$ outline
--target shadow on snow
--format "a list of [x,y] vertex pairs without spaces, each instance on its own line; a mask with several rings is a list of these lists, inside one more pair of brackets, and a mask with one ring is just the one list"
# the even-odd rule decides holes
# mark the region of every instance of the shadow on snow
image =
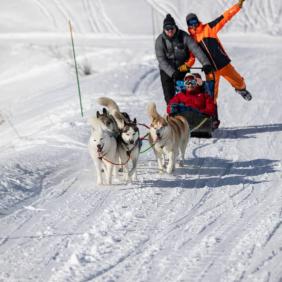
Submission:
[[253,135],[260,133],[266,133],[277,132],[282,131],[282,124],[270,124],[266,125],[250,126],[241,128],[237,127],[227,128],[219,128],[214,134],[216,138],[225,139],[239,139],[256,138]]
[[[185,168],[177,168],[173,178],[165,174],[158,179],[149,180],[145,180],[142,184],[141,188],[151,187],[166,188],[181,188],[188,189],[195,188],[193,189],[206,188],[217,188],[225,186],[243,185],[250,184],[255,184],[267,182],[264,178],[264,174],[267,174],[277,172],[274,168],[275,164],[279,161],[266,159],[257,159],[249,161],[237,161],[215,158],[198,158],[185,161]],[[253,180],[254,177],[258,177],[258,180]]]

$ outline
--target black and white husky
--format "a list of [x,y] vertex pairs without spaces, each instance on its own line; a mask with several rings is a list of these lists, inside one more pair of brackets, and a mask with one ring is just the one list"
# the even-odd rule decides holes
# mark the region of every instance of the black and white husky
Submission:
[[[120,164],[124,168],[125,176],[126,181],[130,179],[135,180],[137,179],[136,174],[137,164],[140,152],[141,147],[141,143],[139,134],[139,130],[136,119],[131,120],[128,114],[124,112],[121,112],[116,102],[109,98],[105,97],[98,98],[98,103],[108,109],[110,115],[115,119],[117,126],[119,130],[119,135],[117,138],[117,155],[116,162]],[[131,165],[131,170],[128,169],[129,162]]]

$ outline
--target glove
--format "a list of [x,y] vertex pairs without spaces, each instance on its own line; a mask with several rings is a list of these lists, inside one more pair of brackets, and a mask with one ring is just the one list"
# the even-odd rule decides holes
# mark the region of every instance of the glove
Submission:
[[172,77],[175,81],[180,80],[184,79],[183,78],[183,74],[177,69],[173,74]]
[[238,4],[240,7],[241,9],[245,0],[239,0],[238,3]]
[[185,63],[181,65],[178,67],[178,70],[181,72],[185,72],[185,73],[190,71],[190,70],[189,66]]
[[204,74],[208,74],[212,72],[213,71],[213,67],[210,65],[204,65],[202,68],[202,70],[206,73]]
[[178,104],[171,104],[170,107],[170,111],[169,112],[170,114],[174,114],[179,112],[179,109]]

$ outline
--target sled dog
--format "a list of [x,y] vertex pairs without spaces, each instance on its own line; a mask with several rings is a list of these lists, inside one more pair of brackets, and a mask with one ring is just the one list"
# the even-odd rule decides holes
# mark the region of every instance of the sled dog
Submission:
[[[136,172],[137,164],[140,152],[141,145],[139,129],[137,125],[137,119],[131,120],[130,116],[125,112],[121,112],[117,103],[113,100],[109,98],[105,97],[101,97],[98,99],[98,103],[107,108],[112,116],[115,120],[120,133],[117,139],[117,156],[119,163],[124,167],[126,182],[130,177],[132,180],[136,180]],[[128,168],[128,163],[130,162],[132,166],[129,172]]]
[[168,162],[166,168],[166,172],[170,174],[174,171],[177,157],[180,150],[181,156],[180,166],[184,166],[184,158],[185,152],[189,139],[190,133],[189,126],[187,121],[184,117],[180,116],[171,117],[169,116],[161,117],[157,111],[155,102],[148,105],[148,113],[151,119],[150,132],[149,137],[149,141],[153,147],[156,158],[157,158],[158,166],[162,173],[165,169],[165,160],[168,159]]
[[106,115],[101,115],[98,111],[96,117],[92,117],[89,121],[91,125],[91,134],[88,146],[90,154],[94,162],[96,168],[97,182],[98,185],[105,184],[112,184],[113,163],[116,159],[117,149],[117,143],[116,136],[115,125],[106,119]]
[[137,121],[135,118],[134,120],[126,123],[124,127],[121,131],[120,139],[118,143],[118,147],[117,149],[118,153],[121,163],[125,163],[130,160],[132,166],[130,171],[128,171],[128,164],[124,165],[126,176],[126,182],[130,179],[135,180],[137,180],[136,169],[141,147],[141,143],[139,134],[139,130],[137,126]]
[[101,114],[98,110],[96,113],[96,116],[103,125],[102,126],[103,128],[108,130],[112,132],[116,137],[119,135],[120,131],[118,127],[118,125],[115,118],[104,108],[103,109]]

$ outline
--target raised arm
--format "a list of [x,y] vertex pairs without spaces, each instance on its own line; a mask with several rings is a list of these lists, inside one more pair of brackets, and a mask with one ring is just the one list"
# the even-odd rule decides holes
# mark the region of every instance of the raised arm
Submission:
[[229,21],[241,10],[242,4],[243,3],[239,2],[224,12],[223,15],[222,15],[211,22],[208,23],[208,24],[216,33],[221,30],[228,21]]

